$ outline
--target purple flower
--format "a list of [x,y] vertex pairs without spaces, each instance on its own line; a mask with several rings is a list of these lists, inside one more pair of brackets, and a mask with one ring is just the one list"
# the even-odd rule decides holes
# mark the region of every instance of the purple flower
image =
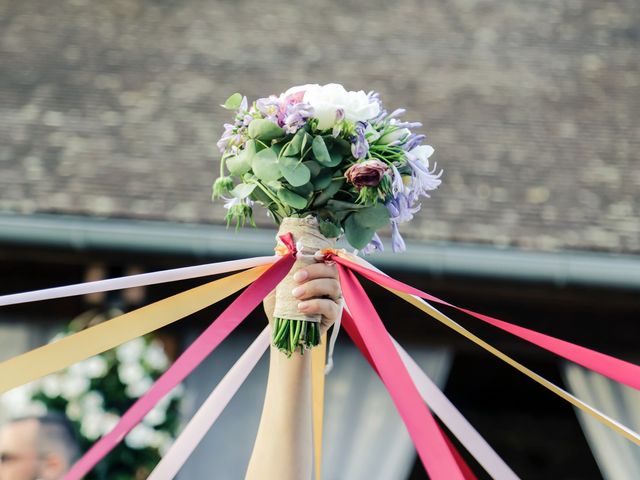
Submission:
[[391,164],[390,166],[392,170],[393,174],[392,179],[392,193],[395,198],[399,193],[404,192],[405,188],[401,175],[395,165]]
[[394,253],[402,252],[406,250],[406,246],[404,241],[399,231],[397,222],[391,221],[392,235],[392,249]]
[[371,254],[375,252],[383,252],[384,248],[383,244],[380,238],[377,233],[374,233],[371,242],[364,247],[360,252],[366,255]]
[[353,156],[357,159],[361,159],[365,158],[369,151],[369,145],[365,135],[367,124],[364,122],[358,121],[355,126],[355,130],[356,134],[352,138],[352,142],[351,149]]
[[417,147],[406,153],[407,162],[412,170],[411,195],[413,200],[420,196],[430,197],[428,192],[436,189],[441,183],[440,177],[442,176],[442,170],[436,173],[437,164],[434,164],[434,167],[430,169],[429,164],[429,158],[434,151],[432,147],[427,145]]
[[287,133],[295,133],[306,124],[313,113],[313,110],[309,104],[303,103],[297,103],[293,104],[287,104],[285,112],[285,116],[281,125]]
[[420,134],[411,134],[407,139],[406,141],[402,147],[404,150],[409,151],[420,145],[421,141],[425,139],[426,139],[426,135]]
[[391,198],[386,205],[392,222],[403,223],[407,222],[413,219],[413,215],[420,210],[420,205],[413,206],[413,199],[403,193],[399,193],[396,197]]

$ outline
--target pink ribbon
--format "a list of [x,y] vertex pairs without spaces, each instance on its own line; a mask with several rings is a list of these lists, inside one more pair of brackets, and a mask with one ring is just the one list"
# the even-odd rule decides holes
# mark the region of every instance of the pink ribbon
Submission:
[[337,255],[329,255],[332,260],[361,274],[365,277],[383,286],[422,298],[426,300],[454,308],[512,334],[531,343],[612,379],[627,385],[640,391],[640,366],[610,356],[572,343],[519,326],[514,325],[504,321],[454,305],[382,274],[376,272]]
[[349,326],[352,333],[356,332],[366,349],[363,353],[374,367],[385,384],[408,430],[423,464],[430,477],[435,480],[464,480],[465,476],[450,449],[443,434],[419,394],[396,350],[383,324],[361,285],[357,281],[353,273],[339,263],[338,269],[344,297],[354,319]]
[[289,245],[290,253],[279,260],[264,273],[240,295],[236,299],[185,351],[174,363],[154,384],[123,416],[113,430],[99,440],[72,468],[63,479],[68,480],[79,480],[84,476],[130,432],[160,400],[197,367],[264,299],[288,273],[295,260]]

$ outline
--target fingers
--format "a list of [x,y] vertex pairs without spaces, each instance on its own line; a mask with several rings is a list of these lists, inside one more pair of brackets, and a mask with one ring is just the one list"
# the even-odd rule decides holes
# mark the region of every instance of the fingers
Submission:
[[331,323],[335,322],[341,311],[341,306],[332,300],[328,299],[315,298],[313,299],[303,301],[298,304],[298,310],[308,315],[319,314],[323,316],[327,319],[331,320]]
[[301,269],[294,275],[294,279],[299,283],[302,283],[308,280],[323,278],[331,278],[338,279],[338,274],[335,265],[331,265],[324,263],[316,263],[307,266]]
[[292,290],[292,295],[298,299],[303,300],[319,297],[328,297],[335,301],[341,297],[341,292],[340,285],[337,279],[331,278],[320,278],[307,281],[303,284]]

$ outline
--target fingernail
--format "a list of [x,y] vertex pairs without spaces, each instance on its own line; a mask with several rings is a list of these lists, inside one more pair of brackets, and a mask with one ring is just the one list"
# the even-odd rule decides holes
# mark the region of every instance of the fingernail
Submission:
[[299,311],[304,311],[308,309],[308,303],[306,302],[302,302],[298,303],[297,307]]
[[293,279],[298,282],[300,282],[304,280],[308,277],[308,272],[307,274],[306,270],[299,270],[294,274]]
[[298,297],[302,295],[304,291],[304,288],[302,287],[296,287],[291,292],[294,297]]

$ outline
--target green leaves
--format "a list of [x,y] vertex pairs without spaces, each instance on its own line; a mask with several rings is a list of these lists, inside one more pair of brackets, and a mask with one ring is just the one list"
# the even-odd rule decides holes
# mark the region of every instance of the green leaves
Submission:
[[330,154],[324,139],[322,136],[316,136],[312,143],[312,150],[317,161],[322,165],[326,167],[332,167],[337,166],[341,162],[342,158],[341,154],[336,153]]
[[256,187],[256,183],[250,184],[240,183],[242,184],[236,185],[230,193],[234,196],[241,199],[245,198],[252,194],[252,193]]
[[303,152],[305,147],[308,141],[309,134],[303,129],[299,129],[296,133],[289,143],[288,143],[283,152],[283,156],[295,156]]
[[241,176],[246,173],[251,169],[253,157],[256,153],[256,148],[254,140],[248,140],[245,147],[238,155],[226,157],[226,165],[231,174],[238,176]]
[[280,200],[294,209],[301,210],[305,208],[309,200],[285,188],[282,188],[277,191],[277,195]]
[[250,138],[257,139],[266,142],[279,138],[285,135],[285,133],[283,129],[271,121],[264,119],[253,119],[248,127],[248,133]]
[[279,161],[280,168],[283,176],[293,187],[299,187],[309,182],[311,175],[310,169],[296,158],[286,157],[282,157]]
[[240,93],[235,93],[229,97],[225,102],[225,103],[221,105],[224,108],[228,110],[237,110],[241,105],[243,97]]
[[282,176],[278,162],[277,154],[270,148],[266,148],[253,155],[252,168],[255,175],[262,181],[267,182],[277,180]]
[[389,214],[387,209],[383,204],[379,203],[372,206],[358,209],[347,217],[344,222],[345,235],[348,241],[354,248],[361,249],[365,247],[371,240],[376,230],[387,225],[389,221]]
[[326,237],[330,238],[334,238],[339,236],[341,232],[340,226],[330,221],[320,219],[319,225],[319,229],[322,234]]

